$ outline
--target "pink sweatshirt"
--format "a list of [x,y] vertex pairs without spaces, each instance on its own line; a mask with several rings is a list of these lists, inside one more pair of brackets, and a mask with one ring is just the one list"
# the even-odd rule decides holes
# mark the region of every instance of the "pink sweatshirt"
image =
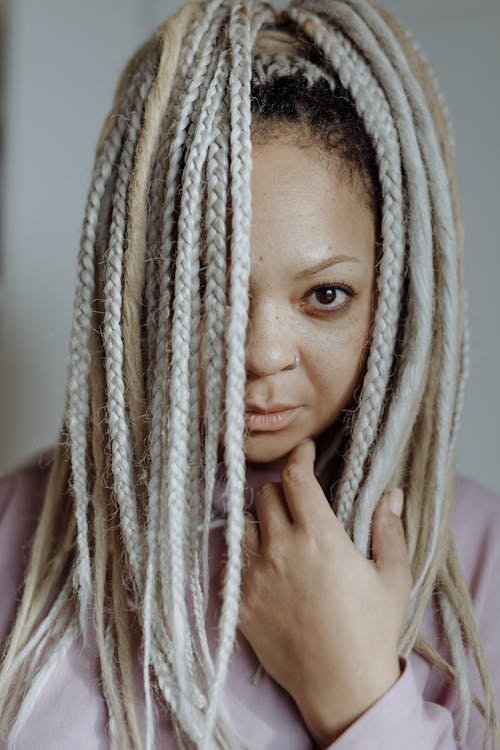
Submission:
[[[455,748],[481,749],[484,721],[476,709],[472,707],[467,743],[459,746],[453,738],[453,728],[459,709],[457,691],[449,686],[440,672],[414,651],[407,660],[401,660],[403,669],[399,680],[331,745],[327,750],[451,750]],[[18,747],[24,750],[97,750],[111,747],[106,730],[106,712],[93,649],[85,651],[78,641],[52,672],[21,736]],[[459,477],[452,521],[459,557],[472,598],[479,628],[491,666],[497,697],[500,693],[500,599],[498,592],[500,573],[500,503],[498,498],[474,482]],[[250,682],[259,664],[249,644],[238,631],[238,640],[232,659],[225,698],[236,728],[249,748],[257,750],[311,750],[315,746],[291,697],[264,672],[255,686]],[[40,511],[40,501],[48,472],[33,467],[0,481],[0,642],[4,639],[13,616],[21,584],[31,537]],[[224,544],[222,530],[216,527],[211,534],[211,604],[208,617],[208,632],[215,632],[218,581]],[[445,656],[450,656],[442,640],[435,614],[435,602],[430,600],[420,632]],[[160,723],[158,747],[171,750],[177,747],[167,718]],[[248,489],[259,487],[267,479],[279,479],[276,474],[256,472],[248,476]],[[478,675],[474,668],[471,689],[482,699]],[[143,711],[143,701],[139,697],[139,716]]]

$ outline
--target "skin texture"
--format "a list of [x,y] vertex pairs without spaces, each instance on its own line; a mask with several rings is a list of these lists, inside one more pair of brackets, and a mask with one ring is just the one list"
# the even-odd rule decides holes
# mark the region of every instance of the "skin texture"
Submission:
[[[281,460],[305,437],[316,436],[337,419],[350,400],[363,368],[371,320],[374,278],[375,242],[375,225],[372,213],[357,188],[338,176],[333,161],[313,150],[280,141],[254,147],[252,181],[251,267],[249,325],[247,336],[247,404],[283,403],[301,407],[291,426],[277,432],[249,432],[244,446],[248,461],[279,466]],[[315,274],[306,271],[330,258],[337,261]],[[300,361],[297,367],[289,369],[297,355]],[[329,285],[325,291],[313,291],[322,285]]]
[[[327,746],[393,685],[400,675],[398,644],[412,584],[403,527],[399,517],[404,497],[398,488],[382,498],[374,517],[372,533],[372,561],[360,554],[335,516],[314,474],[315,437],[336,419],[351,398],[363,368],[372,310],[375,248],[374,219],[361,194],[313,151],[280,142],[255,147],[252,184],[251,285],[250,320],[247,356],[248,379],[247,403],[291,403],[301,407],[292,424],[276,432],[249,432],[245,443],[248,462],[266,464],[281,469],[281,482],[264,484],[256,495],[256,517],[246,516],[245,555],[239,627],[266,670],[293,697],[311,734],[320,747]],[[348,285],[353,293],[334,295],[329,307],[339,306],[335,313],[325,313],[314,287],[324,283]],[[353,257],[298,280],[294,276],[332,254]],[[295,354],[300,356],[299,364],[291,370]]]

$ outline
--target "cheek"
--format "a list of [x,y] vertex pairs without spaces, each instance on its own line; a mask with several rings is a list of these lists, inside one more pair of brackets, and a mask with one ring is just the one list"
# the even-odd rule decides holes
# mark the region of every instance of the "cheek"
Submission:
[[325,406],[327,401],[331,409],[342,409],[349,402],[363,372],[366,359],[368,353],[369,321],[358,321],[354,320],[340,330],[336,329],[317,337],[311,344],[308,357],[311,367],[311,374],[315,387]]

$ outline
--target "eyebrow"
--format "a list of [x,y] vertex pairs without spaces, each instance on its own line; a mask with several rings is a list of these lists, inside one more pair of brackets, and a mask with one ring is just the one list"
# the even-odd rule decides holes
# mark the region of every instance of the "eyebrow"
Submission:
[[333,255],[314,265],[301,271],[294,276],[295,281],[296,280],[302,279],[320,272],[333,265],[346,262],[360,262],[359,258],[345,255]]

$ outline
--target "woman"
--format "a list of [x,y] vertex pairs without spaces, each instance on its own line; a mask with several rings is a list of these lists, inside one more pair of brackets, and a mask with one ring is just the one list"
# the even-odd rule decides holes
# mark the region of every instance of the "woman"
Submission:
[[[463,304],[462,238],[452,154],[446,123],[433,81],[407,36],[387,14],[363,0],[293,3],[281,15],[265,4],[213,0],[186,5],[135,54],[124,73],[98,148],[82,233],[66,407],[60,439],[48,472],[30,471],[4,483],[5,531],[43,493],[21,599],[11,625],[0,678],[1,725],[4,736],[24,748],[81,742],[86,747],[250,747],[358,747],[364,741],[387,747],[448,746],[499,738],[492,674],[478,630],[470,580],[488,529],[500,527],[498,506],[475,486],[460,485],[455,503],[454,451],[467,357]],[[479,510],[474,517],[475,552],[465,581],[456,547],[463,543],[471,500]],[[460,706],[429,672],[431,664],[442,672]],[[57,730],[41,743],[44,720],[57,716]],[[485,572],[499,567],[489,546]]]

